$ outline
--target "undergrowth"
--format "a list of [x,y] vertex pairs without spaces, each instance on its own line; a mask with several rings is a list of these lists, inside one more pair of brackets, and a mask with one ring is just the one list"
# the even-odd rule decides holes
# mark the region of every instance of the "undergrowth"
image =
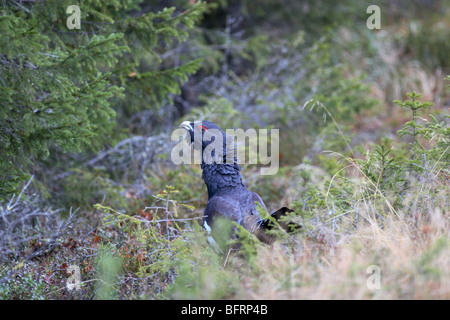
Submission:
[[[449,139],[447,117],[424,114],[433,105],[420,101],[420,94],[411,92],[405,101],[395,101],[399,106],[410,109],[412,118],[402,126],[395,137],[384,139],[366,148],[360,146],[353,148],[348,144],[347,152],[327,152],[318,157],[318,165],[305,163],[299,166],[284,169],[281,180],[275,181],[287,189],[286,194],[303,226],[300,232],[290,235],[274,228],[279,240],[270,246],[259,243],[252,234],[239,227],[239,250],[232,250],[231,243],[226,243],[223,252],[217,252],[209,244],[199,222],[202,211],[183,200],[190,194],[168,185],[155,195],[150,206],[129,212],[99,202],[90,217],[92,224],[84,230],[74,229],[77,213],[72,213],[67,221],[55,217],[50,210],[25,214],[27,200],[21,194],[2,208],[2,255],[6,258],[0,268],[0,297],[5,299],[267,299],[360,298],[364,299],[449,298],[450,281],[448,200],[449,184],[448,159]],[[74,274],[68,271],[74,265],[79,268],[80,288],[71,290],[67,286],[68,278]],[[381,271],[380,288],[373,289],[367,284],[373,265]],[[326,108],[318,100],[313,108]],[[20,235],[21,242],[13,241]],[[12,248],[10,243],[20,243]]]

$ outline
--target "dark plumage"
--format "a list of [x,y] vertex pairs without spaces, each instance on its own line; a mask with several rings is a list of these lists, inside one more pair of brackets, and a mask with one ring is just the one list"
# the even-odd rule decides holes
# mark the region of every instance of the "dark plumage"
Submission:
[[[271,229],[272,223],[268,220],[262,219],[258,212],[256,202],[267,211],[265,204],[258,194],[247,189],[242,181],[241,168],[238,164],[233,147],[226,146],[226,134],[215,124],[209,121],[195,122],[184,121],[180,126],[190,132],[186,139],[197,149],[202,149],[202,175],[208,191],[208,202],[204,211],[203,226],[209,233],[214,229],[214,222],[219,217],[224,217],[235,222],[254,234],[260,240],[266,243],[270,243],[274,240],[272,236],[268,235],[265,231]],[[292,212],[294,210],[284,207],[274,212],[271,216],[277,221],[288,212]],[[280,222],[280,226],[289,231],[293,228],[299,228],[299,225]],[[215,150],[209,155],[203,152],[212,143],[214,143]]]

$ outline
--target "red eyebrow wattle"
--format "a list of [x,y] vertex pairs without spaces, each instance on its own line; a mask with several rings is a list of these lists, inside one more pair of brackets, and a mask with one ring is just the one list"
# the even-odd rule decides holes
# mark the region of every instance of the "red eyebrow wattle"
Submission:
[[207,128],[205,126],[201,125],[197,128],[205,129],[203,130],[207,131]]

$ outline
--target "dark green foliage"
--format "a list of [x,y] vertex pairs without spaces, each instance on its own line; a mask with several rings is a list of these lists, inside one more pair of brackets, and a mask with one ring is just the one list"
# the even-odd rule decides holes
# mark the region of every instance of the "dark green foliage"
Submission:
[[200,228],[194,228],[194,231],[185,233],[184,240],[175,241],[171,247],[174,251],[174,255],[169,260],[165,260],[161,267],[165,269],[169,267],[176,271],[176,277],[172,284],[162,293],[161,298],[180,299],[224,299],[229,298],[238,287],[238,283],[239,275],[226,268],[227,261],[230,257],[225,253],[219,254],[209,245],[205,237],[201,232]]
[[450,50],[450,44],[448,40],[450,36],[450,32],[449,28],[433,19],[428,19],[423,23],[416,21],[412,22],[406,42],[406,54],[411,55],[424,62],[427,67],[431,69],[442,68],[446,70],[450,69],[450,63],[448,57],[448,53]]
[[[408,109],[412,110],[413,119],[406,122],[398,132],[399,137],[405,136],[413,139],[409,149],[403,142],[387,138],[383,139],[366,150],[359,146],[356,150],[350,149],[353,157],[346,157],[340,154],[331,153],[332,159],[320,158],[321,165],[333,176],[325,178],[325,185],[322,189],[315,183],[303,192],[301,200],[295,202],[296,211],[301,212],[306,221],[308,232],[315,234],[317,225],[317,219],[324,219],[321,223],[335,223],[344,217],[349,217],[357,227],[360,209],[366,211],[368,207],[361,207],[358,202],[371,204],[370,209],[383,223],[387,215],[398,215],[398,210],[408,208],[413,215],[424,218],[430,215],[429,203],[441,203],[445,197],[442,187],[442,182],[445,186],[448,173],[448,126],[445,121],[438,122],[436,117],[429,113],[431,121],[426,121],[417,115],[417,110],[427,109],[433,104],[419,101],[421,95],[414,92],[406,95],[412,99],[403,102],[396,100],[397,104]],[[313,172],[307,171],[301,176],[307,185]],[[357,150],[362,154],[362,158],[353,158]],[[320,218],[316,213],[325,209],[324,215]],[[343,163],[339,164],[333,158],[341,159]],[[420,144],[419,137],[423,140]]]
[[437,239],[435,243],[426,251],[423,253],[418,261],[416,261],[416,267],[420,273],[422,273],[430,278],[435,278],[439,279],[442,275],[440,270],[432,266],[434,260],[444,253],[444,251],[449,245],[448,238],[442,237]]
[[122,262],[121,258],[117,256],[114,252],[114,246],[107,242],[104,247],[98,249],[98,259],[97,263],[98,277],[99,280],[97,284],[98,288],[96,289],[97,299],[102,300],[110,300],[119,298],[116,292],[117,292],[115,283],[117,283],[120,276],[122,272]]
[[[104,5],[104,1],[88,1],[81,4],[82,30],[68,30],[65,23],[67,18],[66,9],[72,2],[65,1],[28,2],[22,5],[15,1],[2,5],[0,19],[0,31],[2,35],[0,42],[0,128],[2,148],[0,152],[0,197],[15,191],[18,184],[31,172],[30,167],[37,160],[48,156],[50,148],[55,152],[80,151],[84,149],[98,150],[106,142],[111,143],[116,113],[123,114],[149,107],[155,108],[171,94],[180,93],[179,84],[187,81],[187,75],[194,73],[199,67],[199,60],[171,67],[164,67],[160,48],[170,45],[174,41],[184,41],[187,37],[187,30],[193,27],[206,7],[200,2],[191,6],[181,13],[175,13],[175,8],[167,8],[155,13],[139,11],[141,1],[129,0],[117,0]],[[120,103],[125,91],[127,96],[126,104]],[[143,57],[151,58],[144,63]]]
[[[355,161],[359,164],[361,170],[365,177],[371,181],[372,187],[377,188],[383,197],[387,197],[394,207],[400,206],[402,202],[402,197],[410,186],[410,182],[407,178],[408,166],[406,166],[408,158],[398,153],[394,155],[392,141],[388,139],[384,139],[380,144],[373,146],[373,151],[367,154],[367,158],[363,160],[361,158]],[[373,189],[375,195],[377,194],[377,190]]]
[[402,128],[399,132],[400,136],[407,135],[411,135],[414,140],[414,147],[417,148],[417,135],[424,135],[423,126],[419,125],[417,119],[417,111],[423,109],[427,109],[433,105],[431,102],[423,102],[423,103],[419,101],[421,95],[413,91],[414,92],[405,94],[411,99],[403,101],[395,100],[393,102],[404,108],[410,109],[412,112],[412,120],[404,124]]
[[[412,112],[412,120],[405,123],[398,132],[400,136],[410,136],[413,140],[411,147],[414,153],[414,158],[416,154],[422,154],[430,160],[432,159],[438,162],[442,162],[448,165],[449,157],[448,150],[450,147],[450,135],[447,120],[449,116],[446,114],[440,122],[434,115],[429,114],[431,121],[425,120],[418,115],[418,110],[426,110],[433,105],[431,102],[420,102],[421,95],[414,92],[405,94],[411,99],[403,101],[395,100],[394,102],[404,108],[410,109]],[[419,142],[420,137],[425,139],[426,143],[432,145],[432,148],[428,148]]]
[[103,170],[97,169],[90,171],[79,169],[74,169],[73,173],[66,178],[63,182],[64,191],[67,196],[64,200],[69,204],[76,207],[91,207],[93,203],[104,203],[117,208],[126,208],[129,204],[124,201],[123,193],[125,192],[123,187],[114,183]]

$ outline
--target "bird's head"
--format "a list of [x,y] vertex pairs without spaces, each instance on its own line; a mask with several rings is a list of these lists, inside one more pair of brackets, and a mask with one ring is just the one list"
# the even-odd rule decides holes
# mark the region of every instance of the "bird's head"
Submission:
[[[186,137],[187,142],[192,145],[194,149],[205,151],[208,147],[207,157],[211,156],[215,158],[214,162],[218,159],[222,159],[227,153],[234,154],[234,140],[230,143],[226,143],[231,141],[229,137],[223,132],[219,126],[214,123],[207,121],[185,121],[180,124],[180,127],[185,129],[189,133]],[[233,152],[229,153],[231,149]]]
[[186,137],[187,142],[194,146],[194,148],[202,149],[206,148],[210,144],[214,142],[214,141],[222,139],[222,141],[216,141],[221,143],[225,143],[226,136],[219,126],[211,122],[207,121],[195,121],[193,122],[189,121],[185,121],[180,124],[180,127],[185,129],[189,133]]

